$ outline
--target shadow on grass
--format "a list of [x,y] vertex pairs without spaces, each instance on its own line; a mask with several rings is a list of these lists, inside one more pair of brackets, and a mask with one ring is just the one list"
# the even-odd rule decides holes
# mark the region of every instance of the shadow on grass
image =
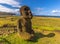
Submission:
[[0,44],[11,44],[9,41],[4,38],[0,38],[2,39],[0,42]]
[[33,42],[38,42],[38,39],[46,37],[50,38],[48,37],[54,37],[56,35],[54,33],[50,33],[47,35],[45,35],[41,33],[35,33],[35,36],[33,37],[29,40],[26,41]]

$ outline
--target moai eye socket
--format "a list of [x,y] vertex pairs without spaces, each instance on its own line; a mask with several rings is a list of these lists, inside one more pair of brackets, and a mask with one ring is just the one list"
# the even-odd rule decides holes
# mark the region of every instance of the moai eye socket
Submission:
[[29,12],[29,8],[24,8],[25,14],[28,15],[29,15],[28,10]]
[[24,8],[25,11],[28,11],[30,9],[28,8]]
[[27,8],[23,9],[26,11],[27,11]]

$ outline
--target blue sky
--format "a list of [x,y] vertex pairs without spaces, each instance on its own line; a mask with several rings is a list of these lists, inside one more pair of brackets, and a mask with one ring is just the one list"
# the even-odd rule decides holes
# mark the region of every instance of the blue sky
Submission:
[[19,8],[24,5],[25,5],[29,6],[33,14],[38,15],[45,15],[56,16],[60,16],[60,0],[3,0],[5,1],[1,0],[0,1],[0,11],[3,12],[7,12],[19,14]]

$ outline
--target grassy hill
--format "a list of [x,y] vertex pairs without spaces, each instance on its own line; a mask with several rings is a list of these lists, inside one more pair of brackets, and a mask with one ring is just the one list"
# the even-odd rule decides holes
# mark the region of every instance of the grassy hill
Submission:
[[0,12],[0,17],[3,16],[9,16],[16,15],[14,13],[2,12]]

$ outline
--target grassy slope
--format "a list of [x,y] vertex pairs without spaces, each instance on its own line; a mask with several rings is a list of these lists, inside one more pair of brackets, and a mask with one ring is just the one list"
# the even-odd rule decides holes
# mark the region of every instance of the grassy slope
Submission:
[[34,17],[32,20],[33,27],[35,30],[35,28],[43,30],[60,30],[60,18],[56,18],[44,17]]
[[[47,30],[60,30],[60,18],[56,18],[44,17],[33,17],[32,21],[32,25],[33,29],[34,29]],[[17,16],[9,16],[11,17],[0,18],[0,26],[3,26],[5,24],[15,25],[16,27],[17,23],[17,20],[21,17]]]
[[[44,44],[60,44],[60,40],[59,37],[60,39],[59,32],[51,31],[41,31],[44,30],[59,30],[60,28],[60,18],[54,18],[40,17],[35,17],[32,19],[32,23],[33,25],[32,26],[35,32],[36,32],[36,36],[34,40],[35,41],[26,41],[20,38],[18,34],[18,33],[11,34],[8,36],[0,36],[0,41],[4,41],[3,42],[5,44],[41,44],[39,43]],[[17,25],[17,19],[19,19],[19,17],[17,17],[13,16],[15,17],[10,17],[6,18],[8,17],[4,18],[1,18],[0,21],[1,24],[0,25],[1,26],[6,23],[9,24]],[[11,21],[11,18],[13,18],[13,21]],[[5,22],[5,23],[4,24],[4,22]],[[45,37],[45,35],[46,35],[46,36]],[[0,42],[0,43],[1,43],[1,42]]]

